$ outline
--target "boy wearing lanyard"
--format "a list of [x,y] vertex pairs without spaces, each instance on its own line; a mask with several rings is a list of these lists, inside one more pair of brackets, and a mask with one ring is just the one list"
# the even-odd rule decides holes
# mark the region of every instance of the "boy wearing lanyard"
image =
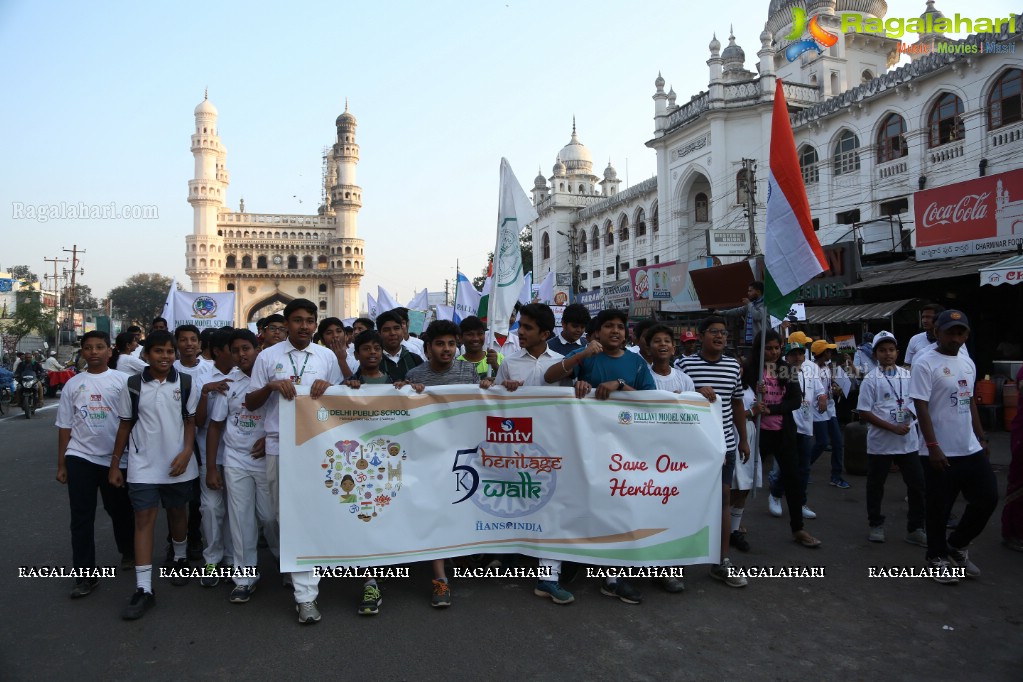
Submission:
[[881,510],[885,482],[892,463],[897,464],[907,488],[909,507],[905,542],[926,547],[923,471],[918,457],[919,443],[909,400],[910,371],[897,366],[898,350],[897,340],[891,333],[882,331],[875,336],[872,345],[874,359],[879,365],[867,374],[862,381],[857,407],[862,421],[868,424],[867,448],[868,454],[868,472],[866,498],[869,527],[868,541],[885,542],[884,516]]

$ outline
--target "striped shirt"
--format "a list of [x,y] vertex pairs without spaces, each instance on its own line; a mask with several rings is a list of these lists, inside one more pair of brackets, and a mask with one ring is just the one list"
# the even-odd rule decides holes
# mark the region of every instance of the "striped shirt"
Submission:
[[743,389],[741,383],[741,370],[738,361],[731,357],[724,356],[716,361],[705,360],[701,355],[683,356],[675,364],[691,378],[697,390],[703,387],[710,386],[721,401],[722,409],[723,429],[727,452],[737,449],[737,441],[733,423],[733,415],[732,400],[743,401]]

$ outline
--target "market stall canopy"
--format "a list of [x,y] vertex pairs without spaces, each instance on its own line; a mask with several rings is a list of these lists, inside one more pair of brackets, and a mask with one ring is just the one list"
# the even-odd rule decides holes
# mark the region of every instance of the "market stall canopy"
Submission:
[[902,300],[888,302],[853,305],[827,306],[806,306],[806,323],[820,324],[843,323],[873,320],[887,319],[899,310],[916,299],[911,298]]
[[879,287],[953,278],[974,275],[982,269],[1001,260],[1004,257],[996,254],[988,254],[979,256],[963,256],[942,260],[917,261],[907,260],[861,269],[861,282],[844,287],[848,291],[878,288]]
[[980,275],[981,285],[988,285],[997,286],[1003,284],[1019,284],[1023,279],[1023,255],[1018,255],[1006,259],[984,268],[980,270]]

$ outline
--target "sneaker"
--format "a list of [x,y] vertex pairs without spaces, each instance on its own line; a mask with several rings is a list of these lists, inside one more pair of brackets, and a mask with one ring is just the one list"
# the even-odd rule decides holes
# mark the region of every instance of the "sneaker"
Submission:
[[905,538],[905,542],[926,548],[928,546],[926,533],[924,529],[920,528],[908,533]]
[[183,558],[174,560],[171,565],[171,569],[173,572],[170,582],[172,586],[182,586],[187,585],[189,578],[188,574],[191,570],[187,559]]
[[868,540],[871,542],[881,543],[885,542],[885,531],[883,526],[872,526],[869,531]]
[[443,608],[450,607],[452,603],[451,597],[452,597],[450,587],[446,581],[436,580],[432,580],[433,590],[431,605],[436,608]]
[[781,497],[776,497],[772,495],[769,495],[769,511],[772,516],[777,517],[781,517],[783,514],[781,501]]
[[141,618],[146,610],[155,605],[155,597],[152,592],[147,592],[142,588],[137,588],[130,601],[123,609],[121,615],[122,619],[127,620],[135,620]]
[[946,523],[946,527],[948,530],[952,530],[956,529],[958,525],[960,520],[958,516],[954,514],[950,514]]
[[298,622],[302,624],[319,622],[321,618],[315,601],[311,602],[305,602],[296,604],[296,610],[298,613]]
[[550,598],[554,604],[565,605],[572,603],[575,597],[568,591],[561,587],[559,583],[554,581],[547,581],[539,580],[534,589],[534,595],[542,597]]
[[232,603],[244,603],[248,602],[252,594],[255,590],[255,584],[250,585],[240,585],[233,588],[229,596],[229,601]]
[[619,579],[614,583],[603,582],[600,590],[603,595],[617,598],[623,602],[629,604],[640,604],[642,600],[641,593],[628,582],[622,579]]
[[84,579],[76,582],[70,594],[71,599],[76,599],[84,597],[90,594],[99,584],[99,580],[94,578],[95,579]]
[[207,563],[204,567],[202,576],[200,579],[200,585],[204,587],[214,587],[219,584],[218,565],[211,563]]
[[852,486],[847,482],[841,478],[837,478],[830,481],[830,485],[836,487],[840,489],[848,489]]
[[123,554],[118,569],[125,572],[133,570],[135,566],[133,554]]
[[950,564],[953,566],[965,569],[965,573],[967,577],[974,578],[978,577],[982,574],[980,570],[969,558],[967,549],[957,549],[949,545],[949,551],[948,556]]
[[739,588],[747,586],[748,582],[744,576],[730,574],[734,566],[731,562],[730,558],[725,557],[720,564],[712,565],[710,572],[711,577],[723,582],[729,586]]
[[817,514],[807,506],[803,504],[802,509],[802,517],[805,519],[817,519]]
[[953,575],[950,570],[951,566],[948,560],[938,557],[927,559],[927,568],[936,572],[930,577],[940,584],[958,584],[958,578]]
[[679,593],[685,591],[685,584],[684,579],[680,577],[669,576],[655,579],[655,582],[659,584],[667,593]]
[[750,549],[750,545],[745,538],[746,534],[744,532],[736,530],[731,532],[729,538],[729,545],[742,552],[748,552]]
[[382,598],[380,588],[373,584],[364,584],[363,596],[357,612],[360,615],[375,615],[379,613],[379,608],[382,603]]

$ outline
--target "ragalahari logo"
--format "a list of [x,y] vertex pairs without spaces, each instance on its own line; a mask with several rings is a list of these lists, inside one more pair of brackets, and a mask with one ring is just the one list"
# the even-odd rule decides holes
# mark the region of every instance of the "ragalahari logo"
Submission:
[[[820,15],[816,15],[808,23],[805,9],[798,7],[791,7],[792,19],[792,30],[786,39],[792,41],[797,41],[790,44],[785,51],[788,61],[792,62],[805,52],[812,49],[822,54],[824,48],[829,48],[837,44],[838,36],[824,29],[818,22]],[[799,40],[807,29],[812,39]]]

